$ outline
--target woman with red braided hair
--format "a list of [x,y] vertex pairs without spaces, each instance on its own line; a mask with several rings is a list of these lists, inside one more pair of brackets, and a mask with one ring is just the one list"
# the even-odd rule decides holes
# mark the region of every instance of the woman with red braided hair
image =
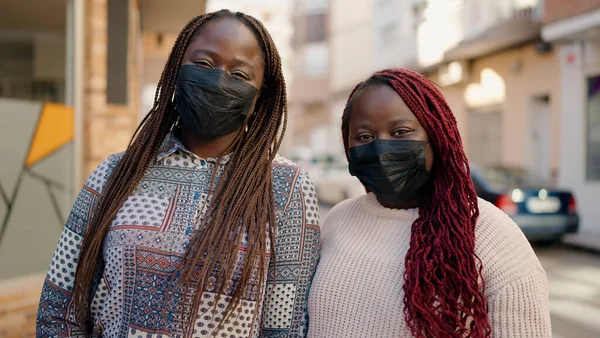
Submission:
[[359,178],[369,193],[339,204],[330,211],[323,224],[321,257],[309,296],[309,337],[505,337],[526,338],[551,336],[547,282],[545,273],[528,242],[516,224],[503,212],[476,196],[455,118],[442,95],[433,83],[420,74],[404,69],[380,71],[357,86],[351,94],[342,118],[342,134],[351,174]]

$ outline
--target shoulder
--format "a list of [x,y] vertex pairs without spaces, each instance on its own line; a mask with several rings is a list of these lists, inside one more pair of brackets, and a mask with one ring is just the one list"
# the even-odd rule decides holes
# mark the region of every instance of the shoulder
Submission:
[[278,154],[275,158],[272,163],[272,170],[274,182],[280,180],[286,181],[290,181],[290,179],[294,179],[295,182],[301,176],[307,176],[306,171],[300,167],[292,161]]
[[277,154],[274,159],[273,162],[273,166],[274,168],[279,167],[286,167],[299,168],[299,166],[294,162],[283,156],[279,154]]
[[489,237],[513,239],[519,242],[527,241],[517,224],[504,212],[489,202],[480,198],[478,198],[479,215],[476,228],[477,234],[482,240],[493,240]]
[[120,161],[124,153],[123,152],[119,153],[113,154],[99,164],[93,171],[87,179],[84,187],[92,190],[100,194],[102,191],[105,184],[108,179],[112,174],[114,170]]
[[75,200],[67,221],[65,227],[80,236],[83,236],[87,222],[91,216],[91,212],[96,206],[101,197],[105,184],[114,171],[122,156],[122,152],[110,156],[99,164],[92,172]]
[[305,169],[299,166],[292,161],[278,154],[273,161],[272,166],[273,177],[274,183],[279,184],[285,184],[283,185],[291,184],[293,187],[298,188],[304,185],[311,186],[313,184],[309,174]]
[[328,214],[328,218],[338,218],[342,216],[355,213],[359,211],[362,206],[367,195],[363,195],[359,196],[353,198],[347,199],[339,203],[332,207]]
[[329,232],[338,227],[339,224],[348,224],[348,220],[353,219],[360,215],[364,217],[364,213],[363,209],[364,199],[367,198],[367,194],[342,201],[331,208],[327,213],[322,223],[322,232]]
[[476,228],[476,252],[483,264],[483,276],[486,281],[487,289],[490,293],[502,287],[513,280],[537,274],[546,275],[531,245],[519,227],[509,216],[492,204],[479,198],[479,209],[480,213]]
[[292,161],[278,154],[273,161],[272,166],[272,172],[273,186],[276,202],[280,207],[287,208],[291,202],[315,204],[317,204],[316,195],[313,183],[307,171]]

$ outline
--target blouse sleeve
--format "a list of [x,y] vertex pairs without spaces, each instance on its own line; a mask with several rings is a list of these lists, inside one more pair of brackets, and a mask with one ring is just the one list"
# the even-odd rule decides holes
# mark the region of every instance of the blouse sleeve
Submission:
[[[97,167],[88,179],[77,197],[68,218],[55,251],[47,274],[44,282],[38,310],[36,332],[36,337],[84,337],[75,319],[74,308],[73,289],[75,282],[75,274],[80,252],[80,247],[86,227],[99,202],[102,189],[117,163],[118,155],[113,155]],[[98,285],[92,285],[93,291]]]
[[304,169],[300,169],[282,219],[278,226],[275,246],[276,254],[276,269],[272,265],[269,271],[261,332],[261,337],[305,337],[307,333],[308,321],[308,296],[311,283],[318,262],[320,249],[320,235],[318,202],[313,184]]

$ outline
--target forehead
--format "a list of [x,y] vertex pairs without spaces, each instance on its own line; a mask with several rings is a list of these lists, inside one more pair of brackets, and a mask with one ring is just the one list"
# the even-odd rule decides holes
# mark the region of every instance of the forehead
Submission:
[[418,122],[417,118],[408,107],[399,94],[390,87],[386,85],[375,85],[366,88],[359,92],[353,99],[350,120],[351,125],[356,122],[385,123],[398,120],[408,120]]
[[234,18],[219,18],[210,21],[200,27],[188,47],[187,52],[193,52],[197,49],[219,54],[224,57],[230,56],[233,57],[242,57],[251,61],[255,61],[264,62],[263,54],[259,42],[254,34],[245,24]]

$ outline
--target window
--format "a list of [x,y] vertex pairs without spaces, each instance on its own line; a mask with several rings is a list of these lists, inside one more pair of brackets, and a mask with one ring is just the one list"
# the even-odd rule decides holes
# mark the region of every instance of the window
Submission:
[[600,75],[596,75],[588,78],[587,83],[588,88],[587,97],[588,102],[587,121],[587,127],[586,144],[587,148],[586,161],[586,176],[588,181],[600,181]]
[[474,164],[485,167],[502,165],[503,161],[503,139],[502,135],[503,129],[502,127],[503,121],[502,111],[500,105],[493,105],[489,106],[472,109],[468,112],[468,123],[467,127],[468,133],[468,153],[469,161]]
[[65,97],[64,64],[64,42],[49,34],[47,39],[36,38],[31,41],[0,41],[0,97],[25,100],[31,100],[57,102],[64,102]]
[[328,45],[325,43],[313,43],[305,45],[304,50],[304,74],[308,76],[318,76],[327,73],[328,69]]
[[328,0],[306,0],[305,5],[305,10],[307,14],[320,13],[326,12],[328,8]]
[[128,75],[127,66],[128,44],[128,6],[129,2],[121,0],[108,0],[107,49],[107,103],[111,104],[126,105],[128,102]]
[[528,8],[532,8],[538,6],[539,2],[538,0],[516,0],[513,2],[513,6],[518,9]]
[[307,43],[320,42],[326,39],[326,13],[320,13],[318,14],[314,14],[306,16],[307,32],[306,41]]

